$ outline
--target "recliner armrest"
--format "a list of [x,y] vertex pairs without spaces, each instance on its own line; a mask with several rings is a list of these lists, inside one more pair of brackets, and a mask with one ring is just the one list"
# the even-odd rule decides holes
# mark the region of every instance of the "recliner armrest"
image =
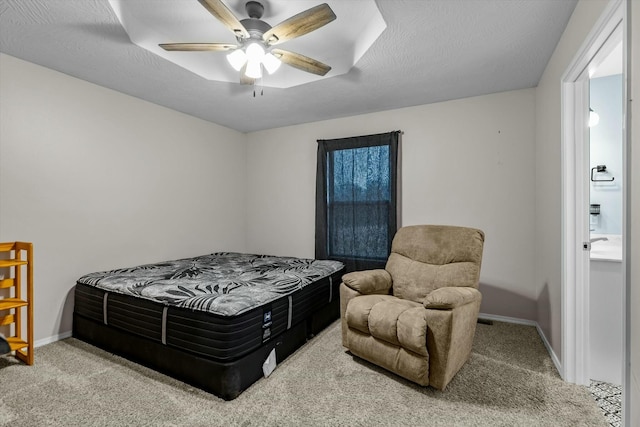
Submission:
[[425,308],[432,309],[452,309],[469,303],[477,300],[481,300],[482,296],[480,292],[477,289],[469,287],[443,287],[433,291],[426,296],[423,304]]
[[377,269],[373,270],[357,271],[345,274],[342,278],[343,283],[350,288],[362,294],[388,294],[392,286],[392,279],[390,274],[384,269]]

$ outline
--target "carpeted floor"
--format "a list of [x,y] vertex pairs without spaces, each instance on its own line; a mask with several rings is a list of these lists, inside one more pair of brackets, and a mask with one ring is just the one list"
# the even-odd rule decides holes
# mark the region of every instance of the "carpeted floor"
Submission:
[[0,425],[25,426],[268,426],[550,426],[607,426],[607,422],[586,387],[565,383],[559,377],[534,327],[495,322],[493,326],[478,324],[473,355],[444,392],[418,386],[351,356],[340,344],[340,327],[337,321],[279,365],[269,378],[263,378],[234,400],[229,402],[71,338],[36,349],[35,366],[25,366],[8,357],[0,357]]

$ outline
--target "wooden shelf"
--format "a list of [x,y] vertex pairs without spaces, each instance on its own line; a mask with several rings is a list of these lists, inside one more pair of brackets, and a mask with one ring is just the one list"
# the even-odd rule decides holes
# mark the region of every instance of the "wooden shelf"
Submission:
[[23,348],[28,347],[28,343],[16,337],[10,337],[6,339],[12,351],[18,350]]
[[14,279],[10,278],[8,279],[0,279],[0,289],[7,288],[9,288],[15,286]]
[[[26,242],[7,242],[0,244],[0,252],[8,253],[8,259],[0,259],[0,268],[7,269],[9,277],[0,279],[0,289],[5,289],[4,293],[7,297],[0,297],[0,326],[9,327],[12,335],[6,338],[10,348],[16,358],[29,365],[34,364],[33,346],[33,244]],[[23,337],[23,326],[26,322],[26,337]],[[26,271],[26,289],[23,289],[23,280],[25,276]]]
[[25,260],[15,259],[0,259],[0,268],[4,268],[23,265],[27,265],[29,263]]
[[0,301],[0,311],[27,306],[28,306],[28,302],[20,299],[14,298],[5,298],[1,300]]

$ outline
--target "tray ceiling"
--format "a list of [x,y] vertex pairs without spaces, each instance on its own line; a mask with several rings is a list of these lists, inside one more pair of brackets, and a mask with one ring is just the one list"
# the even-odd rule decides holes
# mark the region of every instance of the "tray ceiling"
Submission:
[[[196,0],[184,0],[109,0],[111,7],[133,43],[206,79],[235,83],[239,83],[239,74],[226,61],[227,52],[168,52],[157,46],[161,43],[188,42],[224,43],[237,44],[235,36]],[[277,47],[306,55],[331,66],[331,70],[325,77],[282,66],[272,75],[265,75],[260,82],[261,86],[284,88],[291,87],[347,73],[372,45],[387,26],[373,0],[346,1],[341,0],[324,0],[339,18],[318,30],[282,44]],[[278,3],[261,1],[266,7],[262,20],[273,26],[294,15],[318,5],[318,0],[299,0]],[[247,13],[244,7],[245,1],[228,1],[228,6],[239,20],[247,18]]]

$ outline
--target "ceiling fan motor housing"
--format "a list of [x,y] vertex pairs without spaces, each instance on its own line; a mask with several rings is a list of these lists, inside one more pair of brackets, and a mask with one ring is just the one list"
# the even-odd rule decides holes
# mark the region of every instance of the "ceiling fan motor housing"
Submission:
[[260,3],[256,1],[248,1],[245,6],[246,11],[249,17],[240,21],[250,35],[250,39],[257,39],[262,42],[262,35],[273,27],[260,19],[263,15],[264,11],[264,6]]
[[264,33],[272,28],[269,24],[259,19],[253,18],[248,18],[240,21],[250,35],[250,38],[257,38],[261,40]]
[[245,11],[246,9],[247,15],[251,18],[259,19],[263,16],[264,10],[264,6],[260,3],[256,1],[248,1],[245,6]]

